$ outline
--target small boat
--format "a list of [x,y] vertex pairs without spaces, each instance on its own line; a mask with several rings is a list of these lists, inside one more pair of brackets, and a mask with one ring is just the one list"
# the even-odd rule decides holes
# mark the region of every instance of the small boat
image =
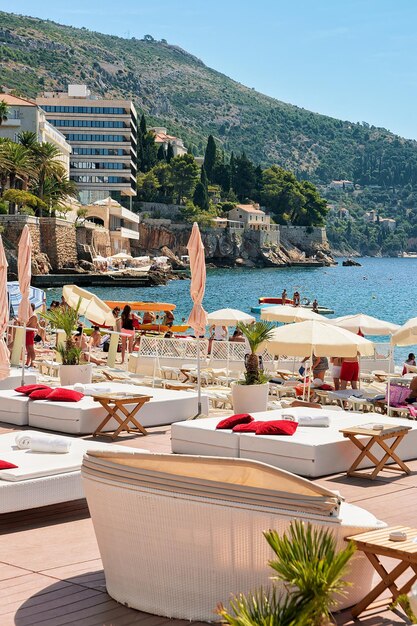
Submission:
[[[260,297],[258,300],[259,304],[271,304],[276,305],[283,304],[283,302],[282,298],[274,297]],[[292,299],[286,298],[284,304],[290,304],[290,305],[294,303]]]
[[[257,313],[261,312],[262,308],[273,305],[282,304],[282,298],[266,297],[261,297],[258,299],[259,305],[257,306],[251,307],[251,312]],[[323,315],[327,315],[334,314],[334,310],[328,307],[319,305],[316,312]],[[313,305],[308,298],[302,298],[300,307],[301,306],[305,308],[313,309]],[[293,305],[293,299],[286,299],[285,304]]]

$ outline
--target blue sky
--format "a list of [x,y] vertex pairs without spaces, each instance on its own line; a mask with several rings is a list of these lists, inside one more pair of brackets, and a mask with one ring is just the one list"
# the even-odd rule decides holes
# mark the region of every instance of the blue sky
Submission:
[[315,111],[346,120],[367,122],[387,128],[406,137],[417,139],[417,38],[415,32],[417,21],[417,0],[124,0],[120,1],[110,0],[40,0],[0,0],[0,10],[30,15],[126,37],[141,37],[147,34],[180,46],[202,59],[207,65],[224,73],[238,81],[276,98]]

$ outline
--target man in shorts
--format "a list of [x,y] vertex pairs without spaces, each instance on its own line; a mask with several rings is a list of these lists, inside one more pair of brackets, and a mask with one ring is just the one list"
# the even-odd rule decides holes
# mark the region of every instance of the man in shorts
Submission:
[[350,383],[353,390],[358,388],[359,370],[359,362],[357,357],[353,357],[351,358],[343,358],[340,375],[340,379],[341,383],[340,386],[341,390],[347,389],[347,384]]

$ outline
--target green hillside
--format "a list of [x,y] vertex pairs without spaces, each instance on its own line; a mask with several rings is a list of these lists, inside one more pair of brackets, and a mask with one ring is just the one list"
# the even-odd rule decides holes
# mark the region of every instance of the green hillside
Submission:
[[402,186],[417,184],[417,142],[403,139],[381,128],[338,120],[304,110],[258,93],[205,66],[203,62],[176,46],[146,37],[142,40],[121,38],[61,25],[48,21],[0,12],[0,84],[31,97],[44,90],[66,89],[67,83],[84,82],[97,95],[132,98],[140,111],[144,111],[149,123],[167,126],[171,132],[182,137],[195,153],[202,153],[208,135],[213,134],[225,151],[245,152],[254,162],[264,166],[275,163],[296,172],[298,176],[325,183],[334,178],[350,178],[363,185]]

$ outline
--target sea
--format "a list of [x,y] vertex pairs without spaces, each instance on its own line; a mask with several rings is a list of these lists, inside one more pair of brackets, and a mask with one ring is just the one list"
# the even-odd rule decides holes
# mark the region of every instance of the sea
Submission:
[[[317,299],[319,304],[334,309],[334,314],[329,318],[362,312],[400,325],[412,317],[417,317],[417,258],[359,258],[360,267],[343,267],[340,259],[338,266],[314,268],[269,268],[261,269],[235,268],[231,269],[219,268],[207,270],[207,280],[203,306],[209,312],[222,308],[234,308],[251,313],[251,306],[256,306],[260,296],[279,297],[285,287],[290,298],[295,290],[299,291],[301,298]],[[176,324],[188,318],[192,305],[189,280],[173,280],[166,285],[146,288],[116,287],[109,288],[93,287],[89,289],[104,300],[169,302],[176,304],[175,317]],[[417,348],[395,348],[395,363],[402,362],[409,352]],[[47,303],[61,298],[61,290],[47,289]],[[377,337],[376,341],[388,341],[387,337]]]

